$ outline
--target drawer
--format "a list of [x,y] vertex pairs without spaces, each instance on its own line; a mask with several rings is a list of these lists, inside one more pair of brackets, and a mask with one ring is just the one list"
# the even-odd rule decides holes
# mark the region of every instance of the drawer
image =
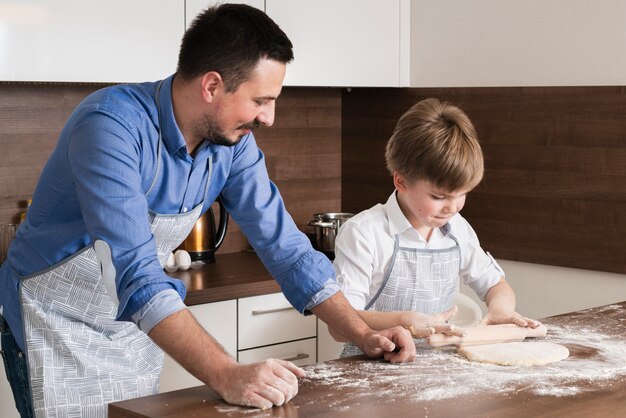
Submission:
[[282,293],[272,294],[238,299],[238,346],[239,350],[303,339],[316,336],[316,320],[314,316],[303,316],[291,306]]
[[261,361],[270,358],[280,359],[290,361],[299,366],[311,364],[316,362],[316,338],[311,338],[303,340],[296,341],[258,348],[241,351],[238,354],[238,359],[240,363],[252,363]]

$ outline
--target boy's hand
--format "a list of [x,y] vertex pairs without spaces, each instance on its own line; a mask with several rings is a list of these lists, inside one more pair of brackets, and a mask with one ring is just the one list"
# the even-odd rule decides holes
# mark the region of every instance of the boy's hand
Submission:
[[406,328],[409,330],[414,338],[424,338],[436,333],[453,336],[464,336],[464,330],[447,322],[458,312],[458,308],[456,305],[447,311],[439,314],[431,315],[421,313],[412,311],[407,311],[406,313],[408,317]]
[[512,323],[518,325],[518,326],[535,328],[542,324],[538,321],[525,317],[521,315],[515,311],[511,310],[489,310],[488,314],[481,320],[480,325],[491,325]]
[[524,327],[535,328],[542,324],[535,320],[522,316],[514,310],[515,306],[515,295],[509,284],[505,280],[503,276],[499,282],[488,291],[485,301],[488,307],[488,314],[481,320],[480,325],[491,325],[512,323]]

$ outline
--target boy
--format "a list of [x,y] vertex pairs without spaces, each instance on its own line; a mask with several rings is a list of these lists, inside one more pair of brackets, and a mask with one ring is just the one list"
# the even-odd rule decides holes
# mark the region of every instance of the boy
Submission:
[[[513,323],[525,327],[535,327],[540,324],[515,312],[515,294],[504,278],[504,273],[494,259],[480,247],[476,234],[468,223],[459,213],[469,192],[481,182],[484,170],[482,153],[474,127],[465,113],[455,106],[430,98],[417,103],[400,118],[386,148],[386,165],[393,177],[395,190],[384,205],[379,204],[354,216],[340,228],[336,241],[334,266],[339,278],[343,278],[343,293],[371,328],[379,329],[400,325],[410,329],[415,337],[425,337],[435,332],[461,336],[461,330],[446,323],[457,311],[451,305],[461,277],[488,306],[488,313],[480,323],[485,324]],[[347,343],[342,356],[361,354],[360,349]],[[339,341],[346,341],[333,329],[330,334]]]

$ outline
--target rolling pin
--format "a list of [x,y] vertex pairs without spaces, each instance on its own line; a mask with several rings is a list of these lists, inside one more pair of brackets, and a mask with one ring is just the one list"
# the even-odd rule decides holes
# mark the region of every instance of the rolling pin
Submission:
[[536,328],[527,328],[518,326],[514,324],[503,324],[499,325],[478,326],[465,329],[465,337],[449,336],[442,334],[433,334],[427,338],[427,343],[433,347],[438,347],[450,345],[463,346],[493,344],[498,343],[523,341],[526,337],[542,337],[546,335],[547,331],[545,326],[541,325]]

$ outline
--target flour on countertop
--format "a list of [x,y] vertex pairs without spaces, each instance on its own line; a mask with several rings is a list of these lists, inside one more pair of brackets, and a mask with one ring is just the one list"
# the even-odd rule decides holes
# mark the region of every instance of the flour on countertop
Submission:
[[[356,364],[349,370],[339,363],[322,363],[307,367],[307,380],[316,385],[327,385],[337,389],[360,388],[350,393],[350,403],[360,396],[374,396],[384,400],[412,399],[418,401],[432,401],[479,393],[511,393],[526,390],[534,395],[559,397],[570,396],[593,389],[608,387],[617,379],[626,379],[626,344],[611,326],[610,320],[606,322],[599,315],[596,329],[581,326],[575,316],[566,320],[555,319],[550,321],[548,336],[543,340],[567,346],[571,353],[571,357],[563,361],[545,366],[515,367],[473,363],[459,356],[453,348],[434,349],[423,347],[418,347],[417,360],[413,363],[396,365],[383,362],[363,361]],[[612,320],[622,321],[626,316],[626,310],[620,305],[610,305],[594,311],[600,315],[610,312],[621,316]],[[579,353],[589,353],[584,356]]]
[[[310,403],[321,404],[334,410],[346,411],[360,403],[359,399],[375,397],[382,402],[393,402],[398,400],[419,402],[444,400],[466,395],[487,394],[512,394],[524,391],[532,396],[569,397],[591,390],[610,389],[611,385],[626,378],[626,345],[619,324],[626,320],[626,309],[620,305],[611,305],[601,308],[589,309],[567,317],[554,317],[545,322],[548,328],[548,335],[540,340],[565,345],[570,351],[570,358],[546,366],[514,367],[470,362],[456,353],[456,349],[447,347],[439,348],[418,347],[416,362],[406,364],[392,364],[382,361],[365,360],[347,364],[339,362],[320,363],[304,367],[307,376],[300,381],[301,386],[308,385],[330,389],[323,392],[313,400],[295,398],[291,403],[305,404]],[[267,417],[268,411],[224,405],[215,407],[219,411],[234,416],[244,413],[251,418]],[[589,314],[594,322],[594,328],[589,327]]]
[[271,412],[267,411],[264,416],[263,414],[264,410],[257,408],[249,408],[232,405],[224,404],[220,404],[215,406],[215,408],[218,412],[226,414],[234,413],[241,414],[245,414],[256,413],[255,417],[271,416]]

